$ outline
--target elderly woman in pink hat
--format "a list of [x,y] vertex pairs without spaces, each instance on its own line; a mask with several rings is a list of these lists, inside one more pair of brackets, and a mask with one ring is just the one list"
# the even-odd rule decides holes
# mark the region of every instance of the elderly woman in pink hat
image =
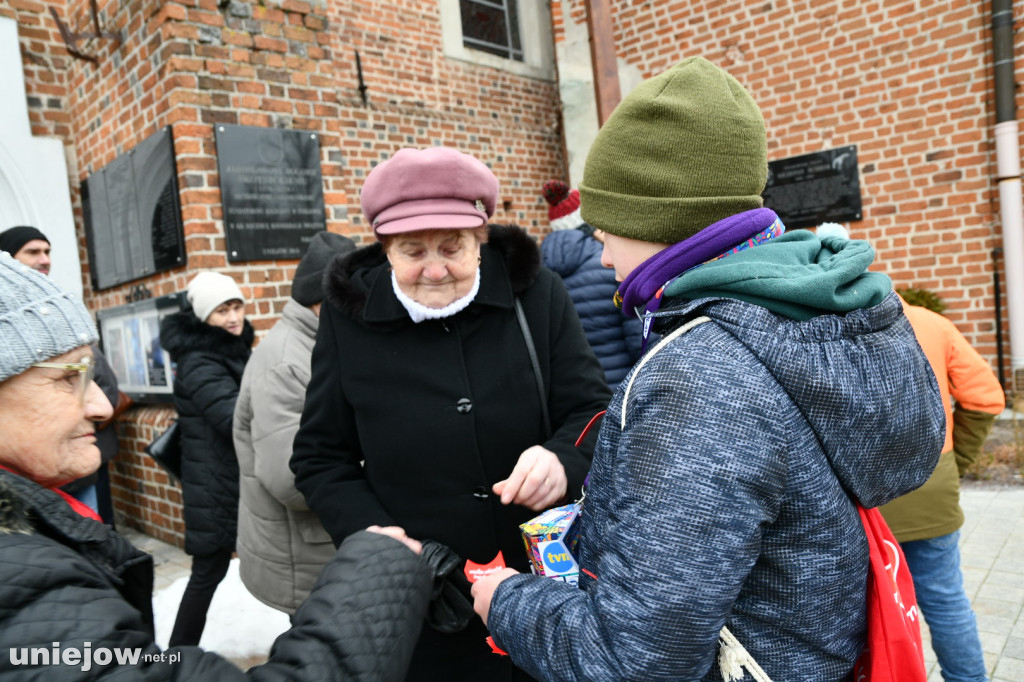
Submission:
[[[500,192],[496,176],[478,159],[450,148],[402,149],[371,172],[362,188],[362,210],[379,242],[332,261],[325,276],[325,297],[302,421],[290,461],[298,487],[337,545],[352,532],[372,524],[401,526],[413,537],[438,541],[466,560],[485,565],[496,559],[524,571],[528,564],[518,526],[541,510],[577,497],[591,461],[592,444],[574,445],[585,425],[610,399],[601,368],[587,343],[571,301],[559,278],[541,266],[536,242],[517,226],[488,226]],[[530,679],[485,646],[486,629],[475,617],[466,629],[449,635],[425,626],[407,679]]]

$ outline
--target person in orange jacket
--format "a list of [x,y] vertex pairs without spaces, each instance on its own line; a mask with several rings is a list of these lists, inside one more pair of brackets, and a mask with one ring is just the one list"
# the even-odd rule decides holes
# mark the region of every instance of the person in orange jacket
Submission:
[[[923,307],[907,304],[904,300],[904,311],[933,369],[944,399],[947,428],[943,452],[933,474],[922,487],[879,508],[901,546],[913,578],[919,606],[930,628],[932,646],[947,682],[984,682],[988,679],[974,615],[964,588],[960,568],[959,539],[964,517],[959,501],[959,479],[977,458],[995,417],[1005,408],[1004,392],[988,364],[948,319]],[[950,396],[956,401],[951,408]]]
[[[952,322],[938,313],[903,301],[904,311],[937,379],[946,413],[945,441],[940,459],[932,475],[923,486],[881,507],[880,511],[902,548],[913,579],[918,604],[930,629],[932,645],[946,682],[984,682],[988,680],[974,613],[964,589],[960,564],[959,539],[964,517],[960,504],[960,479],[977,457],[996,417],[1005,407],[1004,392],[988,363],[974,350]],[[818,235],[837,229],[827,223],[818,228]]]

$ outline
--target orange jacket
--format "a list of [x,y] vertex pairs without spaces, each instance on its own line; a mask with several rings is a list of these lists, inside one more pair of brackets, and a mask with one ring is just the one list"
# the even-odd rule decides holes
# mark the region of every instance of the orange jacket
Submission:
[[897,539],[901,542],[939,537],[957,530],[963,524],[963,514],[959,504],[959,478],[977,458],[994,419],[1005,407],[1004,393],[989,365],[971,346],[955,326],[946,318],[925,308],[904,303],[904,311],[932,368],[942,394],[946,415],[946,429],[943,453],[931,477],[922,487],[879,508]]
[[[1005,395],[989,365],[973,348],[951,321],[941,315],[922,307],[908,304],[904,301],[904,310],[933,369],[943,397],[946,414],[947,427],[943,452],[953,449],[956,437],[953,413],[950,397],[954,398],[959,409],[996,415],[1002,412],[1005,407]],[[976,458],[977,452],[971,453]]]

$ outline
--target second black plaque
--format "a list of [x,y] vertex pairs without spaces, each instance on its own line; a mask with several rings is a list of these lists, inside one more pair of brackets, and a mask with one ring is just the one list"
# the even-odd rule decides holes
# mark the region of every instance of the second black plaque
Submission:
[[326,228],[320,160],[319,136],[314,132],[233,125],[216,125],[215,132],[228,261],[235,262],[257,260],[297,259],[302,256],[313,234]]

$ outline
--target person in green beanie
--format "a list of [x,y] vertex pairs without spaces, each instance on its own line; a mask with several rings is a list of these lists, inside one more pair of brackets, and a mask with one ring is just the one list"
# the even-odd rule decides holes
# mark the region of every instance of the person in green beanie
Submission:
[[475,606],[496,642],[521,668],[544,680],[733,680],[760,669],[759,679],[837,681],[850,677],[865,644],[868,546],[856,506],[877,507],[923,484],[936,464],[942,445],[943,408],[936,381],[886,276],[868,271],[874,252],[864,241],[820,239],[808,231],[786,232],[781,220],[760,201],[767,171],[766,127],[757,105],[740,83],[704,58],[690,58],[641,84],[623,100],[592,143],[580,188],[583,220],[606,233],[603,260],[621,283],[615,298],[625,315],[643,318],[645,329],[663,335],[619,385],[601,425],[586,492],[578,550],[579,586],[504,570],[474,584]]

